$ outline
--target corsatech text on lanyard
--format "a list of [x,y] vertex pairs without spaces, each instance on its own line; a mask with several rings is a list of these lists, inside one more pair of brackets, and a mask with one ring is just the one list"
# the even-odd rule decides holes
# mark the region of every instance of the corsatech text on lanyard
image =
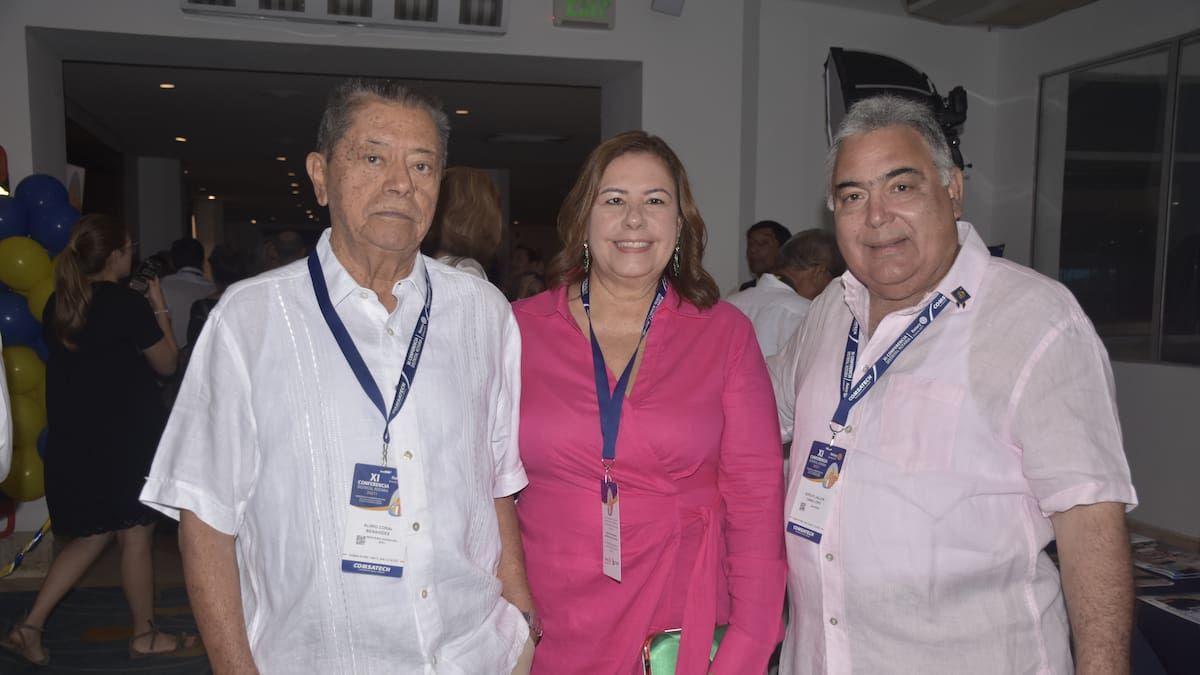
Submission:
[[[617,485],[612,477],[612,473],[623,402],[630,377],[637,355],[637,348],[610,393],[608,379],[603,354],[591,324],[589,281],[586,275],[581,282],[581,300],[589,325],[589,334],[592,351],[601,430],[603,442],[602,453],[603,476],[601,480],[601,495],[604,532],[604,573],[620,582],[620,552],[619,511],[617,507]],[[654,298],[649,308],[638,343],[638,349],[648,333],[656,310],[666,297],[668,283],[664,277],[658,284]]]
[[346,360],[363,390],[385,419],[382,440],[382,466],[387,466],[387,456],[390,437],[389,425],[402,408],[412,387],[427,335],[432,298],[432,288],[428,272],[425,270],[426,289],[423,307],[412,335],[401,374],[390,409],[386,408],[382,394],[348,332],[333,306],[328,291],[317,252],[315,248],[309,255],[308,264],[316,297],[326,323],[333,334]]
[[932,322],[950,302],[946,296],[939,293],[934,300],[923,309],[888,349],[856,383],[853,382],[859,344],[860,324],[853,318],[848,335],[841,377],[841,398],[830,425],[832,436],[830,443],[832,446],[837,434],[845,430],[849,412],[857,402],[863,398],[897,358]]

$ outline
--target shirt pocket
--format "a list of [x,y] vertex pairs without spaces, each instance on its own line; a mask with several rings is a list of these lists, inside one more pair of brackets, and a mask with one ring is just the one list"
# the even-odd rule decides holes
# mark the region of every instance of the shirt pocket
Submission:
[[878,446],[880,459],[910,473],[947,469],[952,463],[964,391],[961,386],[918,376],[900,373],[888,373],[889,382],[882,403]]

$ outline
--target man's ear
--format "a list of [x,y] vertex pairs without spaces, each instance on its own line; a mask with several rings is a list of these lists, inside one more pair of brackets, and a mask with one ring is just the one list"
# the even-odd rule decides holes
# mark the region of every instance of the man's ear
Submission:
[[949,195],[954,207],[954,215],[956,220],[961,217],[963,209],[963,175],[960,169],[954,167],[951,174],[950,182],[947,188]]
[[318,204],[322,206],[328,206],[327,191],[325,179],[326,160],[324,156],[318,152],[310,152],[306,158],[306,169],[314,187],[314,191]]

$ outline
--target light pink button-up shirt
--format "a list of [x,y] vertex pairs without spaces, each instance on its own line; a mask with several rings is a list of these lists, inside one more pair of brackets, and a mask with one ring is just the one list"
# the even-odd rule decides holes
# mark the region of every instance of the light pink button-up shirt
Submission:
[[[905,351],[849,415],[850,430],[836,438],[847,454],[820,544],[787,534],[790,618],[780,673],[787,675],[818,673],[1071,673],[1067,619],[1057,570],[1042,549],[1055,537],[1049,516],[1077,505],[1110,501],[1137,504],[1123,451],[1108,357],[1090,322],[1066,288],[1026,268],[993,257],[969,223],[959,223],[959,256],[936,290],[948,296],[960,286],[971,295],[962,307],[952,303]],[[869,300],[867,289],[848,272],[816,300],[802,329],[772,365],[782,417],[794,416],[793,460],[784,510],[790,512],[807,452],[814,440],[830,441],[829,424],[839,399],[840,371],[852,315],[866,326]],[[934,296],[933,292],[915,307],[885,316],[872,336],[863,332],[854,380],[858,380]]]

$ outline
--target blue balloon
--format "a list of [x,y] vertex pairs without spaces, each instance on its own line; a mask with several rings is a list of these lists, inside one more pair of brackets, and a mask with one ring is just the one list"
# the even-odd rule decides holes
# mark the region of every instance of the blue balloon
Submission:
[[0,196],[0,239],[15,236],[23,236],[28,235],[29,228],[28,219],[28,210],[22,201],[11,197]]
[[33,174],[20,181],[14,193],[16,198],[22,201],[31,212],[47,204],[65,204],[69,202],[68,190],[56,177],[44,174]]
[[3,291],[0,295],[0,337],[6,346],[19,345],[29,345],[35,341],[41,333],[41,327],[28,308],[28,303],[24,297],[16,293]]
[[48,427],[44,427],[39,434],[36,444],[37,453],[44,462],[45,458],[46,444],[48,432]]
[[69,240],[72,229],[80,217],[79,212],[67,202],[44,204],[34,211],[30,223],[30,237],[43,246],[52,257],[65,248]]
[[44,363],[48,363],[49,355],[48,347],[45,341],[43,334],[39,333],[38,337],[29,345],[35,352],[39,358]]

